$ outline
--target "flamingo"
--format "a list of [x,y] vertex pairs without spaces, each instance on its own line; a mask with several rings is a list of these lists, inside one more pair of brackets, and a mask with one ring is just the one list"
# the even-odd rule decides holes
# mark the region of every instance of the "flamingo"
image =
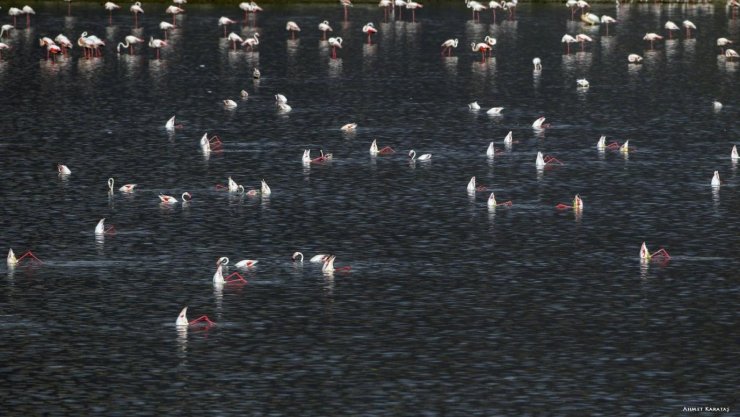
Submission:
[[67,53],[67,49],[69,49],[73,47],[73,45],[69,39],[64,35],[63,34],[59,34],[54,40],[62,49],[62,53],[66,55]]
[[606,29],[606,36],[608,36],[609,24],[617,23],[616,19],[615,19],[610,16],[606,15],[602,15],[600,21],[605,25]]
[[488,5],[488,6],[492,11],[493,21],[495,24],[496,20],[496,10],[499,9],[503,9],[504,5],[496,0],[491,0]]
[[325,20],[318,25],[318,29],[323,32],[322,40],[326,40],[326,32],[333,32],[333,30],[329,24],[330,23],[326,20]]
[[573,43],[577,42],[576,38],[568,34],[565,34],[561,39],[561,43],[565,43],[567,48],[566,54],[569,54],[570,50],[570,44]]
[[182,7],[183,4],[187,4],[187,0],[173,0],[173,4],[174,2],[178,7]]
[[337,256],[333,255],[330,255],[323,261],[324,263],[322,267],[322,272],[327,274],[331,274],[336,271],[348,271],[352,268],[349,266],[340,267],[334,268],[334,262]]
[[167,45],[167,42],[163,40],[150,37],[150,42],[149,40],[148,46],[156,49],[156,59],[160,59],[160,48],[161,48]]
[[536,162],[535,164],[537,169],[544,169],[544,168],[546,164],[544,160],[543,155],[542,153],[538,151],[536,158]]
[[219,26],[223,26],[224,33],[224,37],[228,36],[227,35],[227,29],[228,25],[236,23],[236,22],[228,18],[228,17],[223,16],[219,18],[218,23]]
[[473,194],[473,196],[477,190],[478,192],[478,187],[476,187],[476,178],[474,175],[469,181],[467,185],[466,190],[468,194]]
[[579,195],[577,193],[574,197],[572,205],[574,210],[578,210],[579,211],[583,209],[583,202]]
[[735,145],[733,145],[733,147],[731,151],[731,160],[734,162],[740,160],[740,156],[738,153],[737,146]]
[[515,18],[515,14],[516,8],[518,4],[518,0],[510,0],[512,1],[505,2],[504,5],[504,10],[508,10],[509,12],[509,19],[512,20]]
[[292,107],[286,103],[279,103],[277,104],[278,110],[282,113],[286,113],[291,111],[292,109]]
[[492,141],[491,141],[486,151],[486,156],[489,158],[494,158],[495,156],[496,150],[494,146],[494,142]]
[[279,93],[275,95],[276,103],[276,105],[283,104],[287,103],[287,97],[284,95]]
[[458,44],[458,39],[456,38],[454,39],[449,39],[443,42],[441,46],[442,50],[441,51],[441,55],[444,55],[446,51],[447,53],[447,57],[451,56],[451,52],[453,48],[457,48]]
[[169,39],[168,38],[168,31],[169,31],[175,28],[175,26],[174,25],[170,23],[165,21],[161,21],[159,25],[160,31],[162,29],[165,40]]
[[576,80],[578,88],[588,88],[590,87],[590,83],[585,79],[578,79]]
[[[256,260],[252,260],[248,259],[246,260],[242,260],[236,263],[235,266],[237,268],[244,269],[252,267],[259,262]],[[217,264],[224,266],[228,265],[230,261],[228,257],[221,257],[217,262]]]
[[167,14],[171,14],[172,16],[172,22],[173,26],[176,26],[176,15],[180,14],[185,12],[185,10],[179,7],[171,5],[166,8],[165,13]]
[[51,39],[47,37],[42,37],[39,41],[40,46],[46,46],[47,48],[47,53],[46,58],[49,59],[50,51],[49,46],[54,45],[56,45],[54,41]]
[[372,143],[369,151],[372,156],[383,155],[389,155],[395,153],[395,150],[388,146],[386,146],[381,149],[378,148],[377,143],[377,139],[374,139]]
[[172,132],[174,131],[176,127],[175,122],[175,116],[173,116],[166,122],[165,126],[166,130]]
[[[239,8],[244,11],[244,24],[246,25],[248,21],[248,13],[253,12],[255,12],[253,5],[255,6],[257,5],[253,2],[249,3],[245,2],[243,2],[239,4]],[[259,10],[263,10],[260,7]]]
[[481,63],[484,63],[487,52],[491,50],[491,46],[487,43],[485,42],[481,42],[477,43],[473,42],[471,44],[471,50],[475,52],[481,52]]
[[649,41],[651,46],[651,50],[654,49],[654,41],[657,40],[661,40],[664,38],[663,37],[655,33],[646,33],[643,39]]
[[60,176],[66,176],[71,174],[72,173],[70,169],[65,165],[61,164],[58,164],[57,167],[58,172]]
[[11,7],[8,11],[8,15],[13,16],[13,27],[17,26],[17,16],[23,14],[22,10],[15,7]]
[[138,26],[138,15],[139,13],[143,14],[144,12],[143,8],[141,6],[141,2],[137,1],[130,8],[131,13],[133,13],[135,22],[135,26],[133,27],[137,28]]
[[264,179],[262,179],[261,182],[261,195],[265,197],[267,197],[271,195],[271,189],[268,185]]
[[109,25],[112,25],[112,11],[115,10],[120,9],[120,6],[115,3],[109,1],[104,4],[104,8],[109,11]]
[[[125,184],[119,188],[119,192],[129,193],[133,192],[137,184]],[[114,179],[109,177],[108,182],[109,192],[113,194],[114,188]]]
[[54,44],[51,44],[47,45],[47,58],[50,54],[53,62],[55,61],[55,55],[56,55],[62,52],[62,50],[58,45]]
[[249,97],[249,93],[245,90],[241,90],[240,95],[241,98],[243,99],[247,99]]
[[584,46],[585,42],[591,42],[593,41],[592,38],[587,35],[583,34],[579,34],[575,36],[576,41],[580,42],[581,46],[581,51],[584,51]]
[[566,7],[570,8],[571,12],[571,20],[574,20],[574,15],[576,10],[578,6],[578,4],[576,0],[567,0],[565,4],[567,6]]
[[421,4],[416,2],[412,0],[408,0],[406,4],[406,9],[410,9],[412,12],[412,23],[415,23],[415,10],[418,8],[424,8]]
[[590,13],[582,13],[581,16],[581,21],[591,26],[599,24],[600,20],[600,19],[596,14]]
[[5,24],[0,27],[0,38],[5,37],[3,36],[7,33],[9,34],[11,30],[15,29],[15,27],[13,25],[9,24]]
[[242,46],[246,46],[247,47],[252,51],[253,51],[255,46],[259,44],[259,33],[255,33],[252,38],[245,39],[243,43],[242,41]]
[[719,111],[721,110],[723,106],[722,103],[716,100],[714,101],[713,102],[713,109],[718,112]]
[[24,7],[23,5],[22,11],[26,16],[26,22],[27,26],[25,27],[30,27],[30,15],[33,14],[35,15],[35,13],[34,9],[27,5],[25,5]]
[[497,44],[497,42],[496,38],[490,36],[486,36],[484,39],[484,43],[485,42],[492,48],[487,52],[489,52],[489,56],[492,52],[493,47]]
[[106,234],[111,234],[115,233],[115,229],[112,225],[107,228],[105,226],[105,218],[102,218],[97,224],[94,232],[96,236],[101,237],[105,235]]
[[740,54],[733,49],[728,48],[725,52],[725,58],[730,61],[733,61],[739,58],[740,56]]
[[340,129],[341,131],[346,132],[353,132],[355,131],[357,127],[357,123],[350,123],[343,125]]
[[476,22],[480,20],[480,11],[485,10],[486,8],[487,7],[477,1],[473,0],[466,0],[466,7],[472,9],[472,13],[473,19]]
[[223,104],[226,109],[231,110],[237,108],[237,103],[234,101],[230,99],[225,99],[224,101],[223,99]]
[[470,103],[469,102],[468,106],[470,110],[477,111],[481,108],[477,101],[475,101]]
[[726,38],[722,37],[719,38],[718,38],[716,42],[717,46],[721,48],[722,54],[724,54],[725,47],[728,45],[733,43],[733,42]]
[[344,21],[346,22],[348,19],[348,7],[353,7],[351,0],[340,0],[340,4],[343,6],[344,10]]
[[492,116],[501,115],[502,110],[503,112],[504,107],[492,107],[486,112],[487,114]]
[[336,48],[342,48],[342,43],[343,39],[340,37],[330,37],[328,40],[329,45],[332,47],[332,59],[336,59]]
[[697,29],[695,25],[690,21],[689,20],[685,20],[682,22],[682,26],[686,29],[686,39],[690,39],[691,37],[691,29],[695,30]]
[[9,269],[14,267],[17,265],[18,261],[12,249],[13,248],[10,248],[6,259],[6,262]]
[[[162,204],[175,204],[179,202],[178,199],[172,196],[168,195],[159,194],[159,198]],[[184,192],[181,196],[182,202],[186,203],[193,199],[192,198],[191,194],[188,192]]]
[[535,57],[532,61],[534,69],[533,67],[533,71],[535,72],[539,72],[542,71],[541,59],[539,57]]
[[[220,286],[226,283],[236,282],[240,282],[247,283],[247,281],[237,272],[232,273],[226,277],[223,276],[223,268],[225,264],[222,263],[223,261],[228,262],[228,258],[223,257],[219,259],[216,272],[214,273],[213,280],[214,285]],[[228,280],[233,276],[237,276],[234,280]]]
[[372,44],[371,36],[376,33],[377,33],[377,30],[372,22],[369,22],[363,26],[362,31],[367,34],[367,38],[368,46]]
[[409,158],[410,156],[412,162],[417,160],[420,161],[430,161],[432,157],[432,154],[428,153],[420,155],[417,159],[416,154],[416,153],[413,149],[409,151]]
[[286,30],[291,32],[291,39],[295,39],[295,33],[300,31],[301,30],[299,26],[293,21],[288,21],[286,25]]
[[303,152],[302,159],[302,163],[306,165],[311,163],[312,161],[310,154],[310,149],[305,149]]
[[505,135],[504,142],[503,140],[505,146],[508,148],[510,148],[513,142],[513,132],[511,131],[510,130],[506,136]]
[[541,129],[545,127],[546,127],[544,123],[546,119],[545,117],[539,117],[539,118],[535,120],[532,124],[532,128],[537,129]]
[[209,319],[207,315],[201,316],[191,321],[188,321],[187,314],[186,316],[188,307],[184,307],[178,316],[176,320],[175,325],[180,329],[185,329],[190,326],[201,324],[206,328],[213,326],[215,326],[215,323]]
[[378,6],[378,7],[383,8],[384,12],[384,20],[387,21],[389,10],[392,6],[393,4],[391,0],[380,0]]
[[618,149],[620,153],[627,154],[629,153],[629,140],[626,140]]
[[402,19],[402,7],[403,9],[406,5],[406,1],[404,0],[394,0],[394,11],[396,6],[397,7],[399,8],[399,18]]
[[142,39],[132,35],[125,36],[125,42],[119,42],[117,46],[117,52],[120,54],[121,47],[128,48],[129,50],[129,54],[132,55],[134,54],[134,45],[139,43],[143,43],[145,41]]
[[228,191],[233,193],[236,192],[242,192],[244,191],[244,187],[238,184],[229,176],[228,179]]
[[233,32],[232,32],[228,35],[227,39],[232,43],[232,47],[233,51],[236,51],[236,44],[237,42],[242,43],[244,42],[242,38],[240,36]]
[[[331,255],[323,254],[317,254],[312,257],[309,261],[309,262],[314,263],[322,263]],[[294,262],[298,258],[298,262],[299,262],[303,263],[304,257],[302,253],[303,252],[296,252],[292,255],[292,259]]]
[[669,20],[664,25],[664,27],[667,31],[669,35],[669,39],[672,39],[672,32],[680,30],[680,28],[673,22]]
[[632,53],[633,54],[629,54],[627,59],[629,63],[637,64],[642,62],[643,58],[640,55]]
[[713,178],[712,176],[711,182],[711,186],[714,187],[719,187],[720,185],[720,177],[718,171],[714,171]]

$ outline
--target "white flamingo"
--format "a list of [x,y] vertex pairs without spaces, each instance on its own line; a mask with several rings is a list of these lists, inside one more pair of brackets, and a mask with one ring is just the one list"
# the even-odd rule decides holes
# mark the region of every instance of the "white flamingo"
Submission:
[[143,43],[145,40],[132,35],[125,36],[125,42],[119,42],[117,46],[117,52],[120,53],[121,46],[129,49],[129,54],[132,55],[134,54],[134,45],[139,43]]
[[451,52],[453,48],[457,48],[458,44],[458,39],[456,38],[454,39],[449,39],[443,42],[441,46],[442,50],[441,51],[441,55],[444,55],[446,51],[447,52],[447,56],[451,56]]
[[[328,259],[330,255],[324,254],[317,254],[312,257],[309,261],[309,262],[314,263],[322,263],[327,259]],[[293,261],[297,261],[302,263],[304,259],[304,255],[300,252],[293,252],[295,253],[291,256]]]
[[227,38],[232,44],[232,48],[235,52],[236,50],[236,43],[243,43],[244,41],[239,35],[233,32],[229,33],[229,34]]
[[165,21],[161,21],[159,25],[160,31],[162,29],[165,40],[169,39],[168,38],[168,32],[176,27],[174,25],[170,23]]
[[378,32],[377,31],[377,30],[372,22],[368,22],[368,23],[364,25],[362,29],[363,33],[367,34],[367,44],[370,45],[372,44],[372,35]]
[[172,22],[173,26],[176,26],[176,15],[180,14],[185,12],[185,10],[179,7],[171,5],[166,8],[165,13],[167,14],[171,14],[172,16]]
[[686,29],[686,38],[689,39],[691,38],[691,29],[695,30],[697,29],[695,25],[690,21],[689,20],[685,20],[682,22],[682,26]]
[[341,37],[330,37],[328,40],[329,45],[332,47],[332,59],[336,59],[336,48],[342,48],[342,44],[343,40]]
[[115,10],[120,9],[120,6],[115,3],[109,1],[104,4],[104,8],[109,11],[109,25],[112,25],[112,12]]
[[413,149],[409,151],[409,157],[411,158],[411,162],[416,160],[421,161],[430,161],[432,157],[432,154],[428,153],[420,155],[417,159],[416,154],[416,153]]
[[70,175],[72,173],[70,169],[65,165],[61,164],[59,164],[58,163],[57,168],[59,175],[64,176]]
[[223,27],[224,33],[224,37],[228,36],[227,35],[227,29],[228,25],[236,23],[236,22],[229,18],[224,16],[221,16],[218,21],[218,25]]
[[714,171],[714,173],[711,182],[711,186],[714,187],[719,187],[721,183],[720,181],[720,177],[718,171]]
[[[137,184],[125,184],[119,188],[119,192],[129,193],[133,192]],[[109,177],[108,182],[109,192],[112,193],[114,192],[114,179]]]
[[167,42],[163,40],[150,37],[150,41],[149,41],[148,45],[150,48],[154,48],[156,51],[156,59],[159,60],[160,58],[160,49],[165,46],[167,46]]
[[326,20],[325,20],[318,25],[318,29],[323,32],[322,40],[323,39],[324,40],[328,39],[326,37],[326,32],[333,32],[333,30],[329,24],[330,23]]
[[[178,199],[172,196],[168,195],[159,194],[159,198],[161,202],[161,203],[168,204],[175,204],[179,202]],[[191,200],[192,198],[191,194],[188,192],[184,192],[181,196],[182,202],[185,203]]]
[[673,31],[679,31],[680,29],[675,23],[669,20],[664,24],[664,28],[665,28],[669,35],[669,39],[672,39],[672,35]]
[[299,26],[293,21],[288,21],[286,25],[286,30],[291,32],[291,39],[295,39],[295,33],[300,31],[301,30]]
[[135,23],[134,27],[137,28],[138,26],[138,14],[144,14],[144,10],[141,6],[141,2],[137,1],[130,7],[130,11],[134,16]]
[[733,145],[733,147],[731,151],[731,160],[735,162],[737,162],[739,159],[740,161],[740,156],[738,153],[737,146],[735,145]]
[[536,72],[540,72],[542,71],[542,67],[541,60],[539,57],[535,57],[532,61],[533,65],[533,71]]

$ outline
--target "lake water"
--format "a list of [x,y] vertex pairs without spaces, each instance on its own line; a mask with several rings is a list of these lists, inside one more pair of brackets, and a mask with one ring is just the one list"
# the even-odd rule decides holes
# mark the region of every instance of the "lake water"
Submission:
[[[112,26],[101,5],[73,3],[71,18],[61,3],[35,3],[31,28],[12,31],[0,63],[2,250],[32,251],[45,263],[20,265],[0,279],[1,415],[497,416],[588,415],[597,416],[680,415],[684,406],[737,407],[740,221],[737,168],[729,154],[739,135],[738,65],[718,56],[717,36],[739,41],[740,21],[730,19],[725,7],[708,5],[595,5],[592,12],[620,20],[608,30],[571,21],[564,5],[520,5],[515,21],[483,14],[478,24],[462,4],[427,5],[416,13],[417,22],[388,18],[374,5],[355,5],[344,24],[340,5],[269,6],[250,23],[229,28],[245,37],[258,30],[262,38],[256,52],[232,51],[217,22],[219,16],[244,17],[236,6],[187,5],[159,61],[145,44],[133,56],[115,53],[115,44],[133,31],[129,5],[114,13]],[[48,61],[37,38],[65,33],[74,42],[84,30],[107,41],[102,58],[84,59],[76,44],[69,57]],[[249,284],[214,287],[212,277],[219,256],[260,261],[244,275]],[[698,28],[692,40],[679,33],[649,49],[644,32],[659,32],[666,20],[692,20]],[[336,254],[336,266],[351,265],[349,273],[322,274],[320,264],[294,264],[289,256],[295,251]],[[157,23],[171,20],[163,4],[145,4],[138,37],[163,37]],[[269,198],[234,195],[215,188],[229,177],[251,190],[264,178],[273,190]],[[173,322],[184,305],[192,319],[205,314],[218,324],[209,330],[178,330]],[[326,18],[344,41],[335,61],[316,26]],[[487,209],[488,192],[465,193],[470,176],[514,206]],[[663,246],[673,257],[668,263],[641,264],[638,255],[643,240],[653,252]],[[588,33],[595,42],[565,56],[561,36]],[[498,39],[492,56],[484,62],[468,45],[489,35]],[[629,139],[633,152],[596,151],[600,135],[619,142]],[[204,155],[197,145],[203,133],[220,135],[224,149]],[[194,196],[188,205],[161,206],[158,193],[179,195],[187,190]],[[107,178],[138,185],[134,193],[107,195]],[[301,153],[333,152],[332,163],[303,166]],[[534,162],[538,149],[565,164],[538,171]],[[577,194],[585,201],[582,213],[554,208]],[[451,58],[441,58],[439,45],[450,37],[461,41]],[[372,158],[368,150],[373,139],[398,153]],[[117,233],[97,240],[93,231],[102,217]],[[369,47],[360,28],[373,20],[379,31]],[[278,113],[273,96],[286,94],[293,111]],[[430,162],[409,163],[408,150],[434,154]],[[284,29],[289,19],[304,28],[294,42]],[[504,151],[491,160],[484,155],[490,140]],[[163,125],[174,114],[182,127],[169,134]],[[626,58],[630,52],[644,55],[643,65],[628,65]],[[548,129],[533,130],[532,121],[547,116]],[[724,181],[718,190],[709,186],[715,169]],[[56,163],[68,165],[73,174],[59,178]],[[531,60],[540,56],[543,72],[534,75]],[[505,107],[500,118],[485,114],[493,106]],[[354,134],[338,129],[351,121],[359,124]],[[510,130],[515,142],[509,150],[501,142]],[[226,111],[223,99],[234,99],[239,107]],[[579,78],[590,80],[589,90],[575,87]],[[483,110],[470,112],[467,104],[477,100]]]

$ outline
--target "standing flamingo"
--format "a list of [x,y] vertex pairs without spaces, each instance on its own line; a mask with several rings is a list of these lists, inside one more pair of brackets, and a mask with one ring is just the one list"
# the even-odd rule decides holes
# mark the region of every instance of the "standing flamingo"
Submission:
[[8,9],[8,15],[13,16],[13,27],[17,26],[17,16],[23,14],[23,12],[19,9],[15,7],[12,7]]
[[286,25],[286,30],[291,32],[291,39],[295,39],[295,33],[300,31],[301,30],[299,26],[293,21],[288,21]]
[[480,20],[480,11],[485,10],[486,6],[474,0],[466,0],[466,7],[472,9],[472,13],[473,19],[476,23]]
[[583,53],[584,49],[584,43],[587,42],[591,42],[593,41],[592,38],[587,35],[583,34],[578,34],[575,39],[576,39],[576,41],[580,42],[581,46],[581,50]]
[[488,52],[489,52],[489,56],[490,56],[492,52],[492,48],[498,43],[497,42],[496,38],[490,36],[486,36],[484,39],[484,43],[485,41],[491,48]]
[[120,6],[112,2],[107,2],[104,4],[104,8],[109,11],[109,25],[112,25],[112,11],[118,9],[120,9]]
[[654,49],[654,41],[657,40],[662,40],[663,38],[662,36],[658,35],[655,33],[646,33],[643,39],[649,41],[651,46],[651,50]]
[[175,26],[169,22],[163,21],[158,25],[161,31],[162,29],[165,40],[169,39],[168,38],[168,31],[172,30]]
[[340,37],[330,37],[328,41],[329,45],[332,47],[332,59],[336,59],[336,48],[342,48],[342,43],[343,39]]
[[391,8],[393,4],[391,0],[380,0],[378,6],[379,7],[383,8],[384,12],[384,21],[386,21],[387,23],[389,13],[389,9]]
[[446,51],[447,52],[447,56],[451,56],[451,51],[453,48],[457,48],[458,44],[458,39],[456,38],[454,39],[449,39],[444,42],[441,46],[442,50],[441,51],[441,55],[444,55]]
[[351,0],[340,0],[340,4],[343,6],[344,10],[344,21],[346,22],[348,19],[348,7],[353,7]]
[[67,55],[67,49],[69,49],[73,47],[73,45],[69,39],[64,35],[60,34],[55,38],[55,42],[61,47],[63,55]]
[[232,43],[232,48],[235,52],[236,50],[236,44],[237,42],[242,43],[244,42],[242,38],[240,36],[233,32],[232,32],[228,35],[227,39]]
[[561,39],[561,43],[565,43],[567,48],[566,53],[567,54],[569,54],[570,50],[570,44],[573,43],[577,42],[576,38],[568,34],[565,34]]
[[606,29],[606,36],[608,36],[609,24],[617,23],[616,19],[615,19],[610,16],[606,15],[602,15],[600,21],[605,25]]
[[664,27],[667,31],[669,35],[669,39],[672,39],[672,31],[679,31],[680,29],[675,23],[669,20],[664,25]]
[[242,46],[246,46],[247,47],[252,51],[253,51],[255,46],[259,44],[259,33],[255,33],[252,38],[245,39],[243,43],[242,41]]
[[117,46],[117,51],[120,55],[120,47],[129,48],[129,54],[132,55],[134,54],[134,45],[139,43],[143,43],[145,40],[132,35],[125,36],[125,42],[119,42]]
[[167,45],[167,42],[163,40],[150,37],[150,42],[149,40],[148,46],[156,49],[156,59],[160,59],[160,48],[161,48]]
[[173,26],[176,26],[176,15],[183,13],[184,13],[184,9],[181,8],[176,6],[171,5],[166,8],[165,13],[167,14],[171,14],[172,16],[172,22]]
[[30,27],[30,15],[33,14],[35,15],[35,13],[34,9],[27,5],[25,5],[24,7],[23,5],[22,11],[26,16],[26,27]]
[[137,1],[130,8],[131,13],[133,13],[135,22],[134,28],[138,28],[138,15],[139,13],[143,14],[144,12],[143,8],[141,6],[141,2]]
[[318,29],[323,32],[323,35],[322,40],[326,40],[326,32],[332,32],[333,30],[329,24],[330,23],[326,20],[325,20],[318,25]]
[[697,29],[695,25],[690,21],[689,20],[685,20],[682,22],[682,26],[686,29],[686,39],[690,39],[691,37],[691,29],[695,30]]
[[421,4],[416,2],[412,0],[409,0],[406,4],[406,8],[411,10],[412,12],[412,23],[415,23],[415,10],[418,8],[424,8]]
[[479,42],[479,43],[472,42],[471,45],[471,50],[475,52],[481,52],[481,63],[484,63],[487,52],[491,50],[491,46],[487,43],[483,42]]
[[495,23],[496,21],[496,10],[499,9],[503,9],[504,5],[496,0],[491,0],[488,5],[489,9],[493,10],[492,11],[493,22]]
[[9,34],[11,30],[15,29],[16,28],[12,25],[10,24],[5,24],[1,26],[0,27],[0,38],[3,38],[7,32]]
[[227,29],[228,25],[236,23],[236,22],[228,18],[229,17],[221,16],[218,21],[218,25],[223,27],[224,35],[225,38],[227,35]]
[[367,34],[367,37],[368,45],[372,44],[371,36],[376,33],[377,33],[377,30],[372,22],[369,22],[363,26],[362,31]]

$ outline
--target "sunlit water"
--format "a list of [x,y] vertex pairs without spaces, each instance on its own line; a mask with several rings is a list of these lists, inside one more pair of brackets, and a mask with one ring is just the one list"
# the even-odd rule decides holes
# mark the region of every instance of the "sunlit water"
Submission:
[[[114,50],[133,25],[127,5],[114,14],[112,27],[101,5],[72,3],[72,18],[61,3],[36,4],[31,28],[12,31],[0,67],[2,249],[31,250],[45,262],[5,271],[0,298],[1,415],[407,415],[411,416],[576,415],[678,415],[683,406],[736,406],[738,381],[737,316],[740,233],[737,167],[728,158],[738,135],[738,64],[717,56],[716,37],[738,40],[738,25],[722,7],[663,5],[594,5],[594,11],[620,20],[608,30],[568,21],[570,11],[562,5],[520,5],[516,20],[492,22],[488,12],[476,24],[462,4],[429,5],[417,12],[417,23],[384,18],[375,5],[353,7],[344,25],[340,5],[269,7],[247,26],[230,27],[245,38],[257,29],[262,36],[257,52],[230,51],[217,17],[243,18],[238,7],[188,5],[158,62],[149,47],[138,45],[135,57]],[[107,40],[102,58],[84,59],[76,45],[69,58],[47,61],[37,38],[65,33],[74,42],[83,30]],[[212,277],[217,257],[260,260],[246,275],[249,284],[213,288]],[[688,18],[699,27],[693,40],[680,33],[650,49],[641,36]],[[320,264],[292,264],[290,254],[336,253],[336,266],[351,265],[350,273],[322,274]],[[230,176],[251,190],[264,178],[274,191],[269,198],[233,195],[215,188]],[[173,320],[186,304],[192,318],[205,314],[218,324],[208,331],[177,331]],[[160,37],[165,4],[146,4],[139,37]],[[471,197],[464,190],[471,176],[514,206],[488,210],[486,191]],[[327,18],[345,42],[335,61],[316,27]],[[643,240],[652,251],[664,246],[674,257],[669,263],[641,265],[637,256]],[[563,34],[588,33],[595,42],[566,56],[560,39]],[[601,134],[613,141],[631,140],[632,153],[597,152],[595,144]],[[308,148],[335,154],[330,164],[302,166],[300,156]],[[221,136],[224,150],[204,155],[197,144],[204,132]],[[499,40],[486,62],[468,46],[490,34]],[[188,205],[161,206],[156,195],[186,192],[194,196]],[[134,194],[107,194],[107,178],[138,185]],[[533,161],[538,150],[565,163],[539,172]],[[556,203],[569,203],[577,192],[584,199],[583,213],[555,210]],[[96,240],[92,229],[103,216],[118,233]],[[441,58],[439,44],[456,36],[461,41],[452,58]],[[372,139],[398,153],[372,159],[368,150]],[[406,154],[409,149],[434,154],[430,163],[410,163]],[[360,27],[372,20],[380,30],[369,47]],[[286,94],[293,111],[277,113],[273,95]],[[287,19],[304,27],[294,42],[284,30]],[[183,127],[168,135],[163,123],[174,114]],[[542,114],[552,126],[541,132],[529,127]],[[484,155],[490,140],[504,151],[491,160]],[[627,65],[626,56],[634,51],[645,57],[643,65]],[[716,191],[708,183],[716,169],[725,183]],[[55,164],[68,164],[73,174],[60,179]],[[531,59],[541,57],[544,71],[533,75]],[[488,117],[485,109],[504,106],[502,117]],[[338,128],[353,121],[360,127],[346,135]],[[501,141],[513,130],[514,146],[506,150]],[[575,88],[579,77],[591,81],[589,90]],[[237,100],[236,110],[224,110],[223,99]],[[483,109],[472,113],[466,104],[478,100]],[[713,100],[725,103],[721,112],[713,111]],[[255,66],[264,76],[252,80]]]

